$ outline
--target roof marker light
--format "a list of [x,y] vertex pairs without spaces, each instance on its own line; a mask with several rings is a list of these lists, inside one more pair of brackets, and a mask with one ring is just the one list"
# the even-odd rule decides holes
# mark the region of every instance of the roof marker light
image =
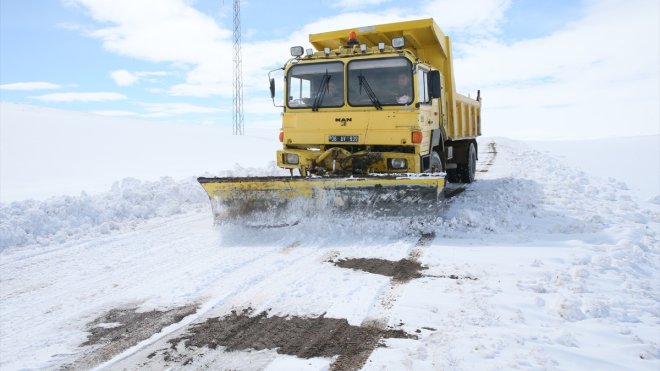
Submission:
[[299,57],[303,55],[304,51],[302,46],[293,46],[295,47],[291,47],[290,52],[291,52],[291,56],[295,57]]
[[379,52],[380,50],[381,52],[384,51],[385,45],[383,42],[379,42],[378,45]]
[[313,49],[309,48],[307,49],[306,50],[306,56],[311,57],[313,54]]
[[367,48],[366,44],[360,44],[360,50],[363,54],[364,53],[367,51]]
[[328,56],[329,56],[330,52],[330,48],[329,47],[325,47],[324,50],[325,55]]
[[405,46],[405,41],[404,37],[399,37],[397,38],[393,38],[392,41],[392,46],[395,48],[401,48]]
[[353,45],[357,45],[358,43],[356,33],[355,31],[350,31],[349,34],[347,45],[351,46]]

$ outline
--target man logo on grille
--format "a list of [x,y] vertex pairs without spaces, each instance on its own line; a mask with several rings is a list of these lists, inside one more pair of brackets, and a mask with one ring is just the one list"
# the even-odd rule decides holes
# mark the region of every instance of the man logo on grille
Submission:
[[335,122],[340,122],[341,124],[341,126],[347,126],[348,121],[349,122],[352,122],[352,118],[335,118]]

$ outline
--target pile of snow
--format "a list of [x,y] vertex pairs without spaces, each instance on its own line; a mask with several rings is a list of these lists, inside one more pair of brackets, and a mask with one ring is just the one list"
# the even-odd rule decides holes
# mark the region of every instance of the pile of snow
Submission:
[[[518,239],[557,234],[572,234],[581,235],[600,232],[605,228],[630,223],[644,225],[658,218],[657,208],[647,203],[645,208],[639,206],[626,184],[613,178],[603,179],[593,177],[572,165],[534,149],[525,143],[497,137],[496,142],[498,152],[495,166],[505,169],[509,176],[492,178],[487,172],[466,191],[474,194],[470,197],[458,197],[455,205],[445,217],[447,226],[453,231],[506,234]],[[489,170],[485,164],[478,168],[483,171]]]
[[208,198],[197,182],[193,178],[179,181],[169,178],[163,178],[158,181],[142,181],[131,178],[127,178],[114,184],[109,192],[96,195],[89,195],[83,192],[80,196],[66,196],[54,197],[45,201],[31,200],[19,201],[8,204],[0,204],[0,217],[3,221],[0,225],[0,250],[10,246],[18,246],[37,243],[43,245],[55,242],[63,242],[71,238],[86,234],[107,233],[138,221],[156,217],[168,217],[208,203]]
[[[109,192],[92,195],[83,192],[78,196],[65,196],[53,197],[44,201],[34,200],[17,201],[9,204],[0,204],[0,251],[10,246],[20,246],[32,244],[47,245],[53,243],[59,243],[85,235],[107,234],[112,231],[134,226],[141,221],[157,217],[168,217],[178,214],[209,207],[208,197],[194,177],[176,181],[171,177],[164,177],[156,181],[144,181],[132,178],[126,178],[113,184]],[[236,177],[282,175],[282,171],[272,162],[269,167],[263,168],[244,167],[236,165],[233,169],[203,174],[207,176]]]
[[642,202],[648,201],[660,206],[660,135],[649,135],[651,136],[628,137],[601,139],[554,141],[526,141],[525,143],[535,149],[540,150],[549,157],[556,158],[573,167],[578,167],[593,178],[613,182],[623,182],[632,191],[632,195]]

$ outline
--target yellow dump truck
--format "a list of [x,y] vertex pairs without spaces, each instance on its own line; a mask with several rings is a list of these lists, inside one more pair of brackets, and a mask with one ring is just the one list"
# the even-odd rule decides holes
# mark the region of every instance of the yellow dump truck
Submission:
[[481,132],[481,97],[478,91],[475,100],[456,93],[452,63],[451,43],[432,19],[418,20],[354,28],[309,35],[309,40],[314,48],[291,47],[292,58],[284,64],[283,103],[275,100],[278,88],[274,78],[269,78],[271,95],[274,104],[283,109],[280,139],[284,147],[276,153],[277,166],[290,170],[291,177],[233,178],[198,178],[209,196],[217,219],[267,210],[283,210],[282,205],[346,206],[394,211],[415,204],[432,209],[440,197],[445,181],[470,183],[474,180],[477,152],[477,137]]

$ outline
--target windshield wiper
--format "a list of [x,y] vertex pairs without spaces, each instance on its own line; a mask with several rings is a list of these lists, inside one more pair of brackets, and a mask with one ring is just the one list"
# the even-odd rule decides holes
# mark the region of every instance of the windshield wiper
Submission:
[[330,76],[327,70],[320,84],[318,90],[317,88],[316,96],[313,103],[312,108],[313,111],[317,111],[321,104],[324,98],[326,93],[328,90],[328,86],[331,76],[331,74]]
[[382,106],[377,97],[373,91],[365,77],[361,74],[358,76],[360,91],[360,95],[362,91],[363,86],[365,90],[372,103],[375,107],[378,110],[382,110]]

